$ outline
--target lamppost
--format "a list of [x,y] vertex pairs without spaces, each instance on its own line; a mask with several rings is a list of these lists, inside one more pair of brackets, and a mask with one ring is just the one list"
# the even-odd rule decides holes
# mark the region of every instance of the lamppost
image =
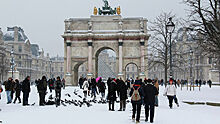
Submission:
[[170,53],[170,77],[171,79],[173,75],[172,64],[172,33],[173,33],[175,29],[175,25],[172,20],[172,17],[170,17],[168,23],[166,25],[166,31],[169,35],[169,41],[170,47],[169,45]]
[[52,66],[52,61],[50,59],[50,78],[52,78],[52,70],[51,72]]
[[14,68],[15,64],[14,59],[14,47],[12,47],[12,49],[10,53],[11,57],[11,61],[10,62],[12,74],[12,80],[13,78]]
[[194,89],[194,83],[193,83],[195,81],[193,81],[192,70],[193,67],[192,66],[193,63],[192,62],[193,51],[191,47],[190,48],[190,52],[189,50],[190,58],[190,90],[191,92],[191,88],[192,82],[193,84],[193,91]]

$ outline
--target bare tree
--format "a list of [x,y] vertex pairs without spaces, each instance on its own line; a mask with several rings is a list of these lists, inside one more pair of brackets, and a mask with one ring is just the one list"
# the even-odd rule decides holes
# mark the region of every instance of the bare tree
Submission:
[[[166,84],[167,82],[168,77],[169,61],[170,56],[169,51],[170,44],[169,42],[170,38],[167,31],[166,30],[166,25],[168,21],[168,20],[171,16],[174,20],[176,26],[178,27],[179,19],[175,18],[175,14],[174,16],[171,12],[167,13],[163,12],[158,16],[156,18],[153,22],[150,23],[149,30],[151,34],[151,38],[149,42],[149,52],[151,55],[151,57],[149,59],[149,69],[150,69],[155,66],[155,65],[160,64],[164,67],[164,72],[165,76],[164,78]],[[174,34],[171,40],[172,42],[172,50],[173,48],[172,55],[175,56],[176,53],[177,55],[177,50],[174,49],[175,45]],[[173,64],[176,63],[177,59],[173,59]],[[176,66],[174,65],[173,65],[174,67]],[[172,57],[174,58],[176,57]]]
[[184,0],[184,1],[190,8],[190,13],[189,15],[191,24],[190,27],[191,28],[194,30],[199,32],[199,37],[197,37],[200,45],[201,45],[204,50],[212,54],[215,54],[219,59],[220,55],[220,0]]

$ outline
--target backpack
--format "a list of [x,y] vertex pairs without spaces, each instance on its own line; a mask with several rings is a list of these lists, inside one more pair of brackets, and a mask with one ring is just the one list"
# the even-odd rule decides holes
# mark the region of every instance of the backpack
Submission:
[[139,88],[135,89],[134,87],[133,90],[134,90],[132,95],[131,98],[132,101],[140,101],[141,99],[141,97],[138,90],[139,90]]

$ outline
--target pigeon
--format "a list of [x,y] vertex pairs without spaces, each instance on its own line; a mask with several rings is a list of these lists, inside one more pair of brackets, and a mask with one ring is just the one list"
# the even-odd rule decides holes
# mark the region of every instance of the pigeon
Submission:
[[64,95],[70,97],[71,97],[71,95],[67,93],[67,94]]

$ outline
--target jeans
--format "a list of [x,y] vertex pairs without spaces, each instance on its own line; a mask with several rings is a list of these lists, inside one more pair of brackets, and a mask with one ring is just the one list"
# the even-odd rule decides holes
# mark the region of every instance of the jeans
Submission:
[[126,107],[126,100],[121,100],[120,103],[120,109],[118,110],[122,110],[125,111]]
[[158,106],[158,96],[155,96],[155,106]]
[[101,100],[104,100],[105,96],[105,92],[101,92]]
[[172,108],[173,106],[173,104],[174,96],[169,96],[168,94],[167,98],[168,96],[169,103],[169,107]]
[[135,117],[137,111],[136,121],[140,121],[141,105],[141,103],[132,103],[133,113],[132,118],[136,118]]
[[23,105],[28,105],[29,92],[23,92]]
[[13,102],[12,101],[11,96],[11,91],[6,91],[7,97],[8,104],[9,103]]
[[150,122],[153,122],[154,116],[154,108],[155,110],[154,104],[146,104],[145,107],[145,116],[147,121],[148,121],[149,113],[150,110]]

